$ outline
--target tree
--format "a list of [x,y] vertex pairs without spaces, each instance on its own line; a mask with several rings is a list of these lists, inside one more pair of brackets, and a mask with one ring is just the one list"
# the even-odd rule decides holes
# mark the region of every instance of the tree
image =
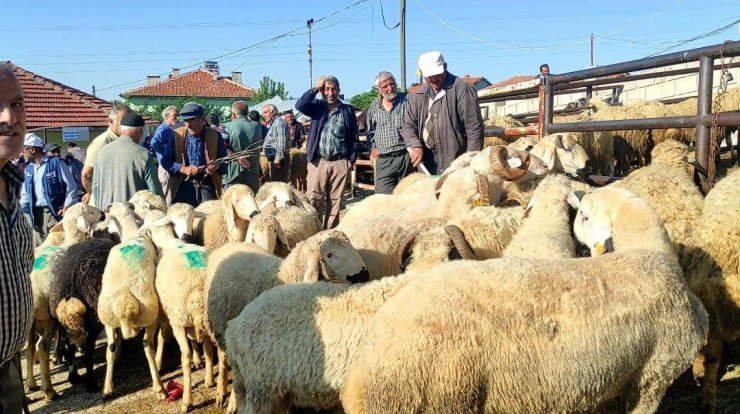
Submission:
[[357,95],[351,98],[351,104],[357,108],[363,110],[368,109],[373,100],[378,96],[378,91],[373,85],[368,92],[364,92]]
[[268,76],[266,74],[260,81],[254,100],[257,103],[262,102],[273,97],[278,96],[282,99],[286,99],[288,95],[288,91],[286,90],[283,82],[279,82],[272,79]]
[[[225,117],[221,108],[215,106],[207,103],[202,98],[192,97],[184,97],[180,98],[171,98],[171,100],[160,100],[155,104],[150,106],[146,105],[137,112],[159,122],[163,122],[162,115],[162,111],[168,106],[173,105],[180,109],[188,102],[195,102],[204,107],[204,113],[206,117],[213,113],[217,114],[222,122],[228,121]],[[130,102],[124,100],[124,103],[130,106]]]

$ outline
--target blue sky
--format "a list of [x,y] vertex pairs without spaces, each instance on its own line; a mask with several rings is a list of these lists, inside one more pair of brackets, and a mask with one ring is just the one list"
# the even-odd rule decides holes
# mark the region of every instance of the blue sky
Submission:
[[[94,84],[100,97],[113,100],[120,93],[146,83],[146,76],[167,73],[173,68],[185,68],[225,54],[218,61],[223,75],[240,69],[245,84],[256,87],[263,74],[285,83],[290,95],[297,97],[309,87],[305,22],[309,18],[319,19],[354,4],[358,0],[287,0],[270,2],[236,1],[214,3],[188,0],[166,1],[18,1],[4,0],[1,57],[27,69],[90,93]],[[484,76],[493,83],[518,74],[536,74],[539,64],[549,62],[553,74],[581,69],[590,65],[589,33],[595,33],[595,63],[602,65],[639,58],[692,38],[697,37],[740,19],[740,0],[625,0],[617,2],[545,1],[407,0],[407,83],[415,78],[417,56],[426,50],[442,50],[452,74]],[[326,72],[338,77],[346,98],[369,89],[378,70],[389,70],[399,77],[399,29],[387,30],[381,16],[381,0],[368,0],[315,24],[313,32],[314,80]],[[736,24],[727,31],[682,45],[670,51],[676,51],[740,39],[740,27]],[[399,21],[399,0],[382,0],[386,23],[392,27]],[[254,47],[250,46],[289,32],[288,36]]]

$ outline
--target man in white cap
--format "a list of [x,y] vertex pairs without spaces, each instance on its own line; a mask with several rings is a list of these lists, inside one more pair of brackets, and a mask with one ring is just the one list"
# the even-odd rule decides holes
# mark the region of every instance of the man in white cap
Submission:
[[454,159],[465,152],[483,149],[483,123],[475,89],[461,79],[447,71],[447,65],[441,53],[437,51],[423,53],[419,58],[418,63],[425,81],[418,93],[409,94],[408,108],[405,114],[401,132],[410,153],[411,162],[416,168],[421,162],[431,174],[438,174],[445,170]]

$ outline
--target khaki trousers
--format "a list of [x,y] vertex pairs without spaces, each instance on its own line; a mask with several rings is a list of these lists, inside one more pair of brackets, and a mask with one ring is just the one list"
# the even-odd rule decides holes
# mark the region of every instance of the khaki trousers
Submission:
[[342,207],[343,201],[343,193],[347,183],[350,167],[350,162],[346,159],[342,159],[334,161],[319,159],[308,163],[307,180],[307,195],[313,207],[317,210],[326,229],[335,228],[339,223],[339,213]]

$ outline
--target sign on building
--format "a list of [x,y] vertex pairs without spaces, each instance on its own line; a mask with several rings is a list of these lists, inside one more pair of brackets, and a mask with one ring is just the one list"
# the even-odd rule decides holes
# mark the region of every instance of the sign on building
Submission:
[[62,136],[64,142],[89,141],[89,127],[66,127],[62,129]]

